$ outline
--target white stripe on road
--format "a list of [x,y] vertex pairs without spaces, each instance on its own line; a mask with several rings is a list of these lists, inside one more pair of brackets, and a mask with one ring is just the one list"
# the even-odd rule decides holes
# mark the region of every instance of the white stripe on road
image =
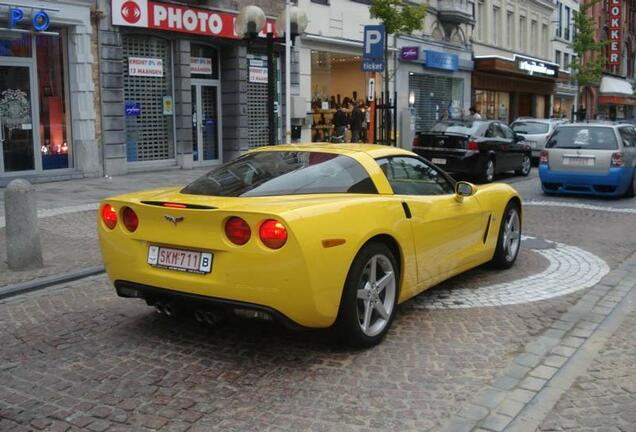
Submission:
[[609,212],[620,213],[636,214],[636,208],[634,208],[626,207],[628,208],[612,207],[579,203],[574,202],[560,201],[536,201],[532,200],[530,201],[524,201],[524,206],[542,206],[565,207],[581,209],[603,211]]
[[605,261],[593,254],[577,247],[554,242],[555,247],[550,249],[538,249],[534,251],[547,259],[550,263],[547,269],[537,274],[510,282],[481,287],[448,289],[434,289],[419,296],[414,299],[415,307],[429,309],[452,309],[499,306],[528,303],[565,295],[594,286],[611,270]]
[[[44,218],[56,216],[70,213],[81,212],[86,211],[97,210],[99,206],[99,203],[89,203],[91,204],[86,204],[74,206],[62,207],[51,209],[39,209],[37,212],[39,218]],[[5,217],[0,216],[0,228],[5,227]]]

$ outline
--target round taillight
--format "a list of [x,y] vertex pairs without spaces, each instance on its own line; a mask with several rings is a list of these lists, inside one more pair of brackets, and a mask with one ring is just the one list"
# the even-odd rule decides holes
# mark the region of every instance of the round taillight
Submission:
[[113,229],[116,225],[118,220],[117,211],[109,204],[105,204],[102,208],[101,214],[103,223],[110,229]]
[[134,210],[128,207],[124,207],[122,214],[123,223],[125,227],[126,227],[128,231],[133,232],[137,229],[139,224],[139,220],[137,215]]
[[288,235],[287,234],[287,230],[283,224],[276,220],[271,219],[264,221],[260,227],[259,233],[262,243],[266,246],[272,249],[279,249],[286,243]]
[[251,230],[249,226],[246,221],[239,217],[231,217],[226,221],[225,228],[225,232],[228,239],[233,243],[237,245],[243,245],[248,242],[251,236]]

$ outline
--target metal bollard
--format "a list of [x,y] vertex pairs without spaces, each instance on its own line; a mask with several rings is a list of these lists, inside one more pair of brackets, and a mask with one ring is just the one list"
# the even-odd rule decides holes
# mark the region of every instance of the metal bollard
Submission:
[[5,191],[5,212],[8,266],[12,270],[22,270],[43,267],[43,262],[36,206],[35,189],[31,183],[23,179],[17,179],[10,182]]

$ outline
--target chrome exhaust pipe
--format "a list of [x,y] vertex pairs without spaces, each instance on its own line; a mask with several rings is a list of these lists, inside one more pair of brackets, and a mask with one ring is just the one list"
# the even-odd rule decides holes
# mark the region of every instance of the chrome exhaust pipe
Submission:
[[157,312],[161,314],[165,314],[165,311],[162,304],[160,303],[155,303],[154,305]]
[[204,312],[200,310],[196,310],[194,314],[194,316],[197,321],[197,322],[202,323],[205,321],[205,314]]
[[175,309],[174,308],[171,304],[168,303],[163,306],[163,310],[166,315],[170,317],[174,316],[176,313]]

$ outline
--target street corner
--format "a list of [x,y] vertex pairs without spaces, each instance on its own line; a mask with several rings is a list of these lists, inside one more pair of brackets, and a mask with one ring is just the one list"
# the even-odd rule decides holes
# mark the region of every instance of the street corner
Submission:
[[440,284],[414,299],[412,307],[430,309],[459,309],[481,307],[492,307],[521,304],[547,300],[578,292],[595,285],[610,271],[610,267],[603,259],[581,248],[541,238],[524,236],[522,239],[521,248],[517,262],[512,268],[502,272],[492,271],[485,266],[471,271]]

